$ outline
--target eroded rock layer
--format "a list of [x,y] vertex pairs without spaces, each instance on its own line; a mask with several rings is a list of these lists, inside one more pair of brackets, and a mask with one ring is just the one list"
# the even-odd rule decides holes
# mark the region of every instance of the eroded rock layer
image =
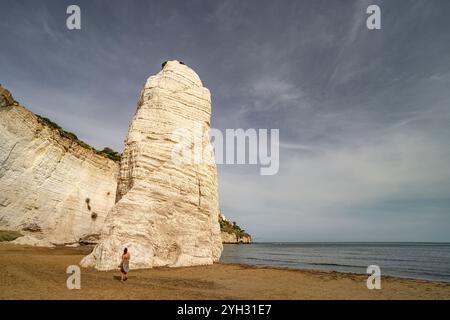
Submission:
[[204,150],[210,148],[210,141],[201,137],[202,132],[198,127],[210,127],[211,108],[210,91],[203,86],[197,74],[187,66],[177,61],[167,61],[160,72],[147,80],[139,101],[137,110],[129,130],[121,163],[116,196],[117,202],[108,215],[100,241],[91,254],[82,260],[82,266],[93,266],[100,270],[117,269],[118,260],[123,248],[127,247],[131,255],[130,268],[147,268],[157,266],[185,266],[210,264],[219,259],[222,249],[220,229],[218,221],[218,208],[217,175],[214,160],[210,154],[197,163],[182,163],[173,160],[172,153],[178,141],[174,138],[174,133],[180,132],[193,138],[189,148],[193,150]]
[[59,131],[43,123],[36,115],[19,105],[0,106],[0,229],[21,231],[25,236],[17,239],[15,243],[48,246],[56,244],[74,243],[84,236],[100,232],[109,209],[114,205],[118,164],[96,153],[91,149],[82,147],[72,139],[60,136]]

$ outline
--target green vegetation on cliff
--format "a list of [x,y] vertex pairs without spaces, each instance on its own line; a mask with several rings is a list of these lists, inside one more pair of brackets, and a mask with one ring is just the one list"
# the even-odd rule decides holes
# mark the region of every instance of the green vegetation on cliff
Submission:
[[8,231],[0,230],[0,242],[8,241],[12,241],[22,236],[23,235],[19,232],[15,231]]
[[100,153],[105,156],[114,161],[115,161],[119,162],[121,159],[121,154],[111,149],[112,148],[105,147]]
[[36,116],[39,122],[55,130],[57,130],[60,136],[69,139],[74,142],[75,142],[82,147],[86,149],[91,150],[96,153],[117,162],[119,162],[121,158],[121,154],[107,147],[100,151],[92,147],[78,138],[74,133],[66,131],[57,124],[49,119],[36,114]]
[[239,227],[236,223],[237,222],[232,222],[222,219],[222,215],[219,215],[219,222],[221,231],[229,233],[234,234],[236,235],[238,239],[246,237],[251,238],[251,236],[244,230]]

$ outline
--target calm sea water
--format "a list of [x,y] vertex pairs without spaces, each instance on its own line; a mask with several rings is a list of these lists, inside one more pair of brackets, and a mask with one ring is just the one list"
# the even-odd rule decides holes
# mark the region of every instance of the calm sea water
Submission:
[[366,274],[366,270],[369,265],[378,265],[381,270],[381,274],[409,278],[450,282],[450,243],[256,243],[247,245],[224,245],[221,261],[227,263],[234,263],[295,268],[357,273]]

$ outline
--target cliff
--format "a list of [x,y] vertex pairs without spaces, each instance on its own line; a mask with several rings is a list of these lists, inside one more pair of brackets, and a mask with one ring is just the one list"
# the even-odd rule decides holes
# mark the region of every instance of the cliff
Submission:
[[92,266],[101,270],[117,269],[117,256],[126,246],[132,255],[130,268],[147,268],[157,266],[185,266],[211,264],[220,258],[222,247],[218,217],[218,199],[216,167],[211,153],[205,153],[200,161],[190,161],[186,163],[174,157],[174,151],[183,138],[190,137],[187,153],[212,149],[207,133],[211,116],[211,99],[209,90],[203,86],[199,77],[192,69],[177,61],[165,62],[161,71],[148,79],[141,93],[136,113],[130,126],[125,143],[125,149],[121,161],[117,188],[116,203],[108,215],[100,241],[91,254],[82,260],[82,266]]
[[252,239],[250,235],[242,229],[234,222],[229,221],[223,214],[219,214],[219,222],[221,229],[221,234],[222,242],[228,244],[248,244],[252,243]]
[[74,243],[85,235],[98,233],[103,225],[108,211],[114,205],[118,164],[85,145],[74,136],[62,130],[44,118],[38,117],[20,105],[15,104],[2,103],[0,113],[0,229],[21,231],[24,236],[17,239],[15,243],[48,246],[55,244]]
[[210,124],[211,108],[210,94],[194,71],[178,61],[170,61],[164,64],[161,72],[147,80],[138,103],[138,108],[130,127],[123,156],[108,148],[100,152],[81,141],[72,133],[66,131],[48,119],[35,115],[16,102],[9,91],[0,86],[0,230],[6,230],[0,241],[10,241],[16,238],[15,243],[42,246],[81,243],[99,244],[93,253],[83,261],[83,265],[91,265],[101,269],[116,268],[117,256],[124,246],[129,246],[136,255],[132,267],[147,267],[163,265],[174,266],[212,263],[220,258],[222,243],[250,243],[252,238],[235,224],[219,217],[216,167],[211,152],[203,154],[203,162],[182,163],[174,162],[172,152],[180,137],[173,134],[183,128],[182,136],[192,136],[194,143],[187,149],[194,154],[199,150],[212,150],[207,133]]

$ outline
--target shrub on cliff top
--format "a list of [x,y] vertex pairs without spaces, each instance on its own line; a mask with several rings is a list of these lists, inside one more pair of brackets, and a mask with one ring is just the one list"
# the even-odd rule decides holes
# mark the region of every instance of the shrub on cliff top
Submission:
[[62,130],[62,128],[58,125],[49,119],[36,114],[36,116],[40,122],[41,122],[52,128],[59,130]]
[[14,231],[6,231],[0,230],[0,242],[7,241],[12,241],[22,236],[23,236],[20,232]]
[[79,143],[85,143],[81,141],[80,141],[76,135],[74,133],[66,131],[59,126],[59,125],[47,118],[39,115],[36,115],[37,118],[39,122],[46,125],[51,128],[57,130],[60,135],[61,136]]
[[229,233],[234,234],[239,238],[246,237],[250,237],[250,235],[244,230],[239,227],[236,223],[237,222],[232,222],[226,221],[220,218],[220,215],[219,218],[219,222],[221,231]]
[[75,142],[82,147],[86,149],[94,151],[98,154],[117,162],[121,160],[121,154],[107,147],[101,151],[97,150],[81,140],[77,137],[74,133],[66,131],[57,124],[49,119],[36,114],[36,116],[39,122],[55,130],[57,130],[60,136],[71,140]]
[[121,154],[111,149],[111,148],[106,147],[99,153],[105,156],[114,161],[120,161],[121,159]]

